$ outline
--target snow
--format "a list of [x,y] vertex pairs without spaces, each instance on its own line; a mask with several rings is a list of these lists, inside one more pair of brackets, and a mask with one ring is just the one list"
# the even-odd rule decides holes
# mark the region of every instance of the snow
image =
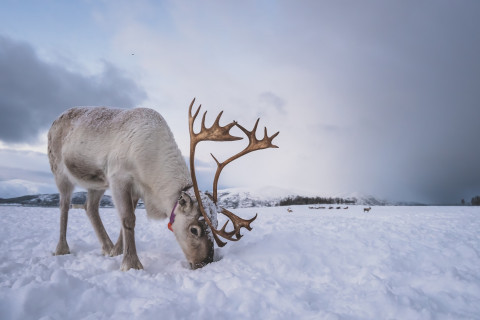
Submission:
[[[216,250],[215,262],[201,269],[189,270],[188,265],[173,235],[166,227],[167,221],[148,221],[143,209],[137,209],[136,239],[139,257],[145,270],[119,271],[121,257],[105,257],[83,210],[70,210],[68,240],[72,254],[63,256],[51,256],[58,240],[59,210],[52,208],[0,207],[0,319],[304,319],[480,319],[480,207],[372,207],[371,213],[363,213],[363,206],[352,206],[347,210],[311,210],[306,206],[292,206],[293,213],[288,213],[285,207],[236,209],[235,213],[247,219],[259,212],[251,232],[245,231],[242,240]],[[114,209],[101,209],[101,215],[112,239],[116,239],[120,226]]]

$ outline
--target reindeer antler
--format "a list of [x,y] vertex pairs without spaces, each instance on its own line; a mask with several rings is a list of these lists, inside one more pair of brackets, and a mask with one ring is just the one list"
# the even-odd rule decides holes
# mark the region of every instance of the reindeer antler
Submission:
[[231,141],[240,140],[243,138],[233,136],[229,133],[230,129],[236,125],[246,134],[249,139],[249,144],[245,149],[221,163],[212,155],[217,164],[217,169],[214,180],[213,189],[213,201],[217,204],[217,190],[218,180],[221,172],[226,165],[236,159],[253,151],[269,148],[279,148],[272,144],[272,140],[280,133],[278,132],[268,138],[266,127],[264,137],[261,141],[257,139],[255,134],[259,120],[258,118],[253,129],[249,131],[234,121],[224,126],[219,124],[223,111],[219,113],[213,125],[209,128],[205,127],[206,110],[203,116],[201,125],[201,129],[199,133],[194,132],[193,126],[201,108],[201,104],[192,117],[192,109],[195,99],[193,99],[189,108],[190,151],[190,168],[195,195],[197,199],[201,213],[212,231],[214,239],[219,247],[222,247],[227,243],[220,240],[219,236],[232,241],[237,241],[241,238],[240,229],[243,227],[250,231],[253,228],[249,225],[257,218],[257,214],[252,219],[248,220],[242,219],[226,209],[222,208],[222,213],[228,217],[233,224],[234,230],[227,232],[226,229],[229,219],[220,230],[214,228],[204,209],[201,199],[196,178],[194,163],[194,158],[196,145],[202,141]]
[[249,139],[249,144],[245,149],[221,163],[211,154],[211,155],[217,164],[217,169],[214,180],[213,191],[213,196],[215,203],[217,200],[217,185],[220,174],[224,167],[231,162],[253,151],[269,148],[278,148],[278,146],[272,144],[272,140],[280,133],[278,132],[268,138],[267,132],[267,128],[265,126],[264,133],[264,137],[261,141],[256,138],[256,132],[258,125],[260,119],[258,118],[256,122],[252,131],[249,131],[239,124],[235,122],[235,125],[239,127],[246,135]]

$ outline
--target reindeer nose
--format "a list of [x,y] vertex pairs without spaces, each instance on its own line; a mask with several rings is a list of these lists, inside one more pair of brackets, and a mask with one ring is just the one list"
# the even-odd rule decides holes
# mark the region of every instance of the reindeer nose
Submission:
[[190,263],[190,266],[192,270],[193,270],[203,267],[205,264],[201,262],[199,263]]
[[214,261],[209,257],[206,259],[202,262],[194,263],[190,262],[190,266],[192,270],[194,270],[200,268],[201,268]]

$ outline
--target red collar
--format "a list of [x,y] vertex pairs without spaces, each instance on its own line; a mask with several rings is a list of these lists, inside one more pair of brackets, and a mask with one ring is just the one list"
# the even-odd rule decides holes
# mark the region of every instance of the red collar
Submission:
[[175,220],[175,213],[174,213],[176,208],[178,204],[178,202],[177,200],[173,208],[171,213],[170,218],[168,225],[168,229],[173,232],[172,226]]

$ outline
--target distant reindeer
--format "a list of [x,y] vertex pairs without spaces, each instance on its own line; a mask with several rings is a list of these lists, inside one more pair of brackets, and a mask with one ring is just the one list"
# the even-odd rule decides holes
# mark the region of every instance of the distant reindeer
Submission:
[[371,207],[367,208],[364,208],[364,212],[369,212],[371,209]]
[[333,209],[335,207],[331,206],[327,209]]
[[[192,269],[201,267],[213,261],[214,251],[213,239],[220,247],[226,244],[219,237],[236,242],[243,236],[239,233],[242,227],[251,230],[250,224],[256,219],[244,220],[226,209],[217,207],[217,186],[220,173],[227,164],[250,152],[268,148],[277,148],[272,142],[279,132],[269,137],[266,132],[262,141],[256,138],[257,121],[251,132],[234,121],[224,126],[219,125],[222,110],[210,128],[205,127],[206,111],[202,119],[200,132],[195,133],[193,127],[201,107],[192,115],[193,100],[189,108],[190,154],[190,172],[167,124],[161,115],[152,109],[143,108],[126,110],[101,107],[94,108],[80,107],[65,111],[52,125],[48,134],[48,153],[50,165],[60,194],[60,237],[54,255],[61,255],[70,253],[66,238],[68,215],[72,193],[75,185],[79,185],[88,190],[86,211],[102,247],[102,254],[114,256],[124,253],[121,270],[144,269],[136,253],[134,231],[136,218],[134,213],[138,200],[143,199],[148,217],[155,219],[165,219],[170,212],[169,228],[173,233]],[[248,147],[221,163],[214,156],[217,166],[211,199],[199,191],[195,172],[194,157],[197,144],[203,141],[235,141],[243,138],[230,135],[229,130],[236,125],[249,139]],[[99,215],[99,203],[107,188],[111,189],[112,195],[122,226],[117,242],[113,246]],[[218,210],[230,218],[221,229],[217,230],[217,214]],[[233,230],[228,233],[225,229],[230,220],[233,224]]]
[[348,209],[349,207],[348,206],[343,209]]
[[290,208],[289,208],[286,210],[290,213],[294,211]]

